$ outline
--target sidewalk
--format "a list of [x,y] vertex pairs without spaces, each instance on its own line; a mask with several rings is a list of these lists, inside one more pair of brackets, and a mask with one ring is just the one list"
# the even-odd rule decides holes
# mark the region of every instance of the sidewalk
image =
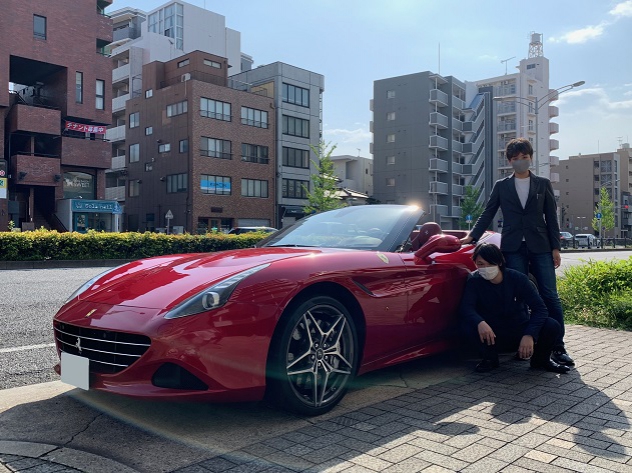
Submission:
[[[483,472],[632,472],[632,333],[569,325],[567,329],[567,348],[577,362],[577,369],[566,375],[529,370],[528,363],[505,358],[499,369],[487,374],[473,373],[474,360],[465,361],[448,356],[436,357],[360,377],[361,387],[349,394],[349,400],[325,416],[309,419],[294,419],[283,432],[265,436],[255,427],[239,430],[241,446],[217,454],[215,443],[194,461],[187,460],[186,448],[176,442],[174,448],[182,454],[177,468],[165,466],[160,470],[181,473],[236,472],[417,472],[441,472],[450,471]],[[29,442],[25,439],[0,440],[0,471],[32,473],[72,472],[103,473],[108,472],[159,471],[134,456],[134,446],[107,444],[108,434],[99,432],[95,439],[102,450],[101,455],[66,446]],[[217,441],[224,431],[224,427],[208,425],[206,436]],[[132,450],[124,463],[108,457],[121,459],[125,448]],[[364,396],[371,396],[372,402],[357,403]],[[164,452],[174,462],[173,453]],[[278,415],[279,423],[288,419]]]

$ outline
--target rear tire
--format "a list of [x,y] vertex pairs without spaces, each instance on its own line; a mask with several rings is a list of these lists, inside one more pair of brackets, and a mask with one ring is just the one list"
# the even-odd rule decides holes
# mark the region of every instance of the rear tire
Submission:
[[287,316],[280,321],[271,344],[268,366],[267,381],[267,396],[270,401],[282,408],[301,415],[312,416],[324,414],[333,408],[345,395],[349,384],[357,372],[358,356],[357,332],[352,318],[345,306],[333,298],[326,296],[313,296],[291,309]]

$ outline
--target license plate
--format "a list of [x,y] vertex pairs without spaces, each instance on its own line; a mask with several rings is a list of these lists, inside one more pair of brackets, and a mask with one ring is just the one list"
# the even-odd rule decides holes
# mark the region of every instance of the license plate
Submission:
[[61,354],[61,381],[74,386],[85,390],[89,390],[89,359],[63,352]]

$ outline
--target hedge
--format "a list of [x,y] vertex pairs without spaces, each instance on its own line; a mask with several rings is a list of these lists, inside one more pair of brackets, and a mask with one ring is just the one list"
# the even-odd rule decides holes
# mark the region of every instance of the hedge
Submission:
[[0,261],[76,260],[133,259],[169,254],[211,252],[250,247],[268,235],[263,233],[255,232],[237,235],[218,233],[209,233],[202,235],[193,235],[189,234],[173,235],[145,232],[108,233],[91,230],[84,234],[73,232],[60,232],[42,229],[28,232],[0,232]]

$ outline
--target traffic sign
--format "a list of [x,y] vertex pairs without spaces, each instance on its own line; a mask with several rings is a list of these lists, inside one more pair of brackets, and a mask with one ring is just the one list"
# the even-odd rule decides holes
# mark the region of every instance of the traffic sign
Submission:
[[466,223],[471,223],[472,221],[472,217],[469,213],[466,217]]
[[165,215],[165,219],[173,219],[173,215],[171,211],[172,210],[168,210],[166,214]]
[[599,221],[602,217],[602,214],[601,213],[598,213],[597,212],[596,217]]

